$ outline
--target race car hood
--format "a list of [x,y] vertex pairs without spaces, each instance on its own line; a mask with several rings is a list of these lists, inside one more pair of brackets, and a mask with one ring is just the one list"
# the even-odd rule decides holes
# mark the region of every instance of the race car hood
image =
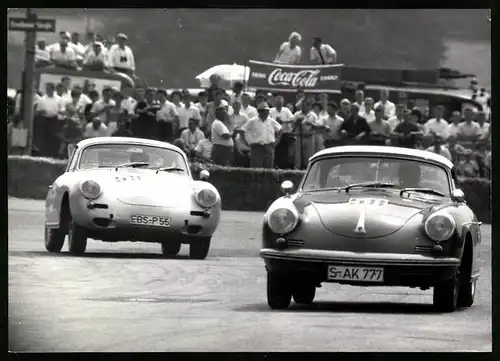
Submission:
[[94,170],[88,174],[88,178],[98,182],[106,196],[115,198],[124,204],[142,206],[176,207],[189,204],[196,183],[184,173],[175,172],[175,173],[160,172],[157,174],[155,170],[132,168],[119,168],[118,170],[110,169]]
[[310,207],[318,214],[324,227],[333,233],[341,236],[359,238],[374,238],[387,236],[399,230],[411,218],[418,213],[426,213],[442,202],[437,202],[436,198],[420,197],[414,199],[402,198],[390,192],[365,192],[354,194],[345,194],[345,192],[317,192],[304,194],[295,199],[294,203],[298,209],[304,211],[305,207]]

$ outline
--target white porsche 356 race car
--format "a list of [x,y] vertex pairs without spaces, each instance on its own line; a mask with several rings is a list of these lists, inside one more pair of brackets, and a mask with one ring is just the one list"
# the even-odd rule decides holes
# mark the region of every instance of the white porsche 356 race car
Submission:
[[60,252],[67,236],[69,252],[78,256],[85,252],[88,238],[107,242],[138,241],[160,243],[163,255],[172,257],[178,254],[182,243],[189,244],[189,256],[195,259],[205,259],[209,251],[211,238],[219,223],[221,208],[221,198],[216,188],[206,181],[210,175],[207,170],[200,171],[200,181],[193,180],[186,156],[180,149],[167,143],[145,139],[113,137],[102,137],[80,141],[70,160],[66,170],[49,188],[46,200],[45,247],[50,252]]

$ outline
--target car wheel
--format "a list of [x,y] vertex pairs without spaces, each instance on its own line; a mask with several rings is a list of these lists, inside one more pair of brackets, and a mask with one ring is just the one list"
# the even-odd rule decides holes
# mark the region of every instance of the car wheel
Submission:
[[209,250],[211,241],[211,237],[195,237],[197,238],[192,238],[189,243],[190,243],[189,250],[189,257],[192,259],[203,260],[207,257]]
[[273,309],[286,309],[290,305],[292,294],[291,288],[288,279],[283,275],[267,271],[267,297],[268,305]]
[[456,310],[458,303],[458,297],[460,289],[460,268],[458,268],[453,278],[442,282],[434,287],[433,294],[433,304],[436,309],[441,312],[452,312]]
[[68,230],[68,244],[69,252],[75,255],[81,255],[85,253],[87,244],[87,237],[85,233],[85,229],[77,224],[71,219]]
[[44,234],[45,247],[48,252],[59,253],[63,247],[65,239],[65,235],[63,231],[59,228],[50,228],[45,225],[45,236]]
[[175,257],[179,252],[181,248],[181,243],[180,241],[176,242],[168,241],[170,242],[164,242],[161,244],[162,254],[167,257]]
[[295,303],[300,304],[308,305],[312,303],[315,297],[316,288],[315,285],[311,284],[304,284],[299,286],[293,290],[293,298],[295,302]]
[[471,307],[473,304],[475,299],[476,287],[476,280],[472,280],[468,279],[470,280],[463,280],[460,287],[460,291],[458,297],[457,306],[460,307]]

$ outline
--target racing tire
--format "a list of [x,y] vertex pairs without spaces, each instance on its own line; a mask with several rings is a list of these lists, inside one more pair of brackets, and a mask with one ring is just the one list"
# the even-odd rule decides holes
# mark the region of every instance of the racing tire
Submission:
[[59,228],[50,228],[45,225],[45,232],[44,239],[45,247],[48,252],[55,253],[59,253],[62,249],[64,245],[65,239],[65,235],[63,231]]
[[291,302],[292,295],[292,291],[290,286],[289,281],[286,277],[278,273],[271,272],[267,271],[267,302],[271,309],[287,309]]
[[163,256],[168,257],[173,257],[177,256],[180,251],[181,247],[181,242],[163,242],[162,244],[161,242],[161,247]]
[[475,299],[476,287],[476,280],[472,280],[468,279],[470,280],[463,280],[463,281],[460,286],[460,290],[458,296],[457,307],[461,307],[466,308],[471,307],[473,304]]
[[207,256],[210,248],[211,238],[212,237],[198,237],[194,238],[194,237],[190,240],[189,251],[189,257],[192,259],[200,260],[204,260]]
[[458,306],[458,298],[460,291],[460,268],[458,268],[456,272],[452,278],[442,282],[434,287],[433,294],[433,305],[436,310],[440,312],[452,312],[456,310]]
[[77,224],[71,219],[68,230],[68,248],[70,253],[74,255],[82,255],[85,253],[87,244],[87,237],[85,233],[85,229]]
[[293,299],[295,303],[305,305],[309,305],[313,303],[315,297],[316,289],[315,285],[311,284],[303,284],[294,289],[292,295],[293,295]]

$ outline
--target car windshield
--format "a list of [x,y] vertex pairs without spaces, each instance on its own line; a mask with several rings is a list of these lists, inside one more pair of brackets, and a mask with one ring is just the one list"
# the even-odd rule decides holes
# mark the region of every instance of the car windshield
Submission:
[[437,165],[413,160],[370,156],[362,157],[337,157],[318,159],[313,163],[306,176],[302,188],[303,192],[344,187],[349,185],[363,183],[388,183],[393,184],[394,188],[384,188],[387,189],[420,188],[428,188],[439,192],[448,197],[450,196],[450,188],[448,174],[445,169]]
[[130,166],[136,166],[140,165],[140,169],[156,169],[170,167],[180,169],[175,173],[188,175],[187,165],[181,153],[171,149],[145,145],[127,144],[97,144],[86,147],[82,152],[77,168],[80,169],[90,169],[121,166],[125,167]]

